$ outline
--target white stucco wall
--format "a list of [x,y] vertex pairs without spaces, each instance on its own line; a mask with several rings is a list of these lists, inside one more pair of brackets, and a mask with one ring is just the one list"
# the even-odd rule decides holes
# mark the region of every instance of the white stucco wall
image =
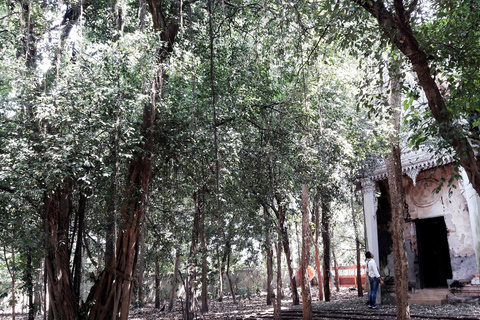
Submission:
[[[461,190],[456,182],[450,187],[445,184],[439,193],[435,193],[434,190],[443,177],[447,182],[453,172],[454,165],[448,165],[443,167],[433,169],[422,172],[418,175],[416,185],[408,178],[404,180],[407,201],[410,213],[412,219],[422,219],[438,217],[444,217],[447,230],[447,237],[449,246],[453,278],[456,279],[465,279],[478,272],[474,241],[467,202]],[[414,252],[416,249],[415,228],[410,224],[405,230],[405,238],[411,240]]]

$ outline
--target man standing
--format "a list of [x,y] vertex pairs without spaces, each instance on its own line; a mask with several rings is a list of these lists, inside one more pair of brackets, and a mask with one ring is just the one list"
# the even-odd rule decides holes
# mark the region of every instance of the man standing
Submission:
[[366,273],[368,277],[370,284],[370,290],[369,294],[368,303],[369,308],[375,309],[379,309],[376,303],[376,297],[379,286],[379,283],[384,284],[383,280],[381,278],[375,261],[374,256],[371,252],[367,251],[366,254]]

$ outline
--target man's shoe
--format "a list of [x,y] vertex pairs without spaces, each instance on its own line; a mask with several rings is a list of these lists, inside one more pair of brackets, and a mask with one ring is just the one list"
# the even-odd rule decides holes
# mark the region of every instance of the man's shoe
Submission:
[[372,307],[372,309],[380,309],[380,307],[379,306],[376,306]]

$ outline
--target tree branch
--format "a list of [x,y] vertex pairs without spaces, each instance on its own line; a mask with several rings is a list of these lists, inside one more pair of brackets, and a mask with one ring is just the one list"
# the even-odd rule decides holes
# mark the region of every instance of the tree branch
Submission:
[[252,3],[244,5],[239,6],[232,3],[226,0],[224,0],[224,3],[229,6],[233,8],[245,8],[250,7],[255,8],[255,7],[259,8],[263,8],[257,3]]
[[5,191],[11,193],[13,193],[17,190],[13,187],[9,186],[1,186],[0,184],[0,190]]

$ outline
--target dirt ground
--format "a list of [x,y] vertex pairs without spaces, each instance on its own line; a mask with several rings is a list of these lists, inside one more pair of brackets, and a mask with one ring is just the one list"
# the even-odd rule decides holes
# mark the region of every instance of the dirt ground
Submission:
[[[254,319],[260,315],[273,314],[273,308],[266,305],[266,298],[265,294],[261,294],[248,297],[239,297],[237,303],[233,303],[231,297],[225,297],[223,302],[214,301],[210,301],[209,308],[209,312],[205,314],[197,313],[197,319],[206,320],[225,320]],[[356,291],[352,291],[347,289],[342,289],[340,292],[332,291],[332,301],[328,302],[319,302],[315,292],[313,292],[313,309],[319,312],[327,310],[335,310],[336,315],[344,313],[359,314],[362,312],[370,312],[368,319],[387,319],[381,315],[375,316],[366,306],[366,296],[359,298]],[[411,313],[419,315],[428,315],[429,318],[433,317],[437,319],[460,319],[467,317],[470,319],[480,319],[480,302],[478,300],[468,303],[449,304],[441,306],[410,306]],[[173,312],[168,312],[155,309],[153,305],[149,304],[141,308],[131,308],[129,319],[134,320],[179,320],[183,319],[182,310],[182,301],[177,299]],[[282,299],[282,310],[295,310],[300,312],[301,307],[297,306],[293,306],[289,298]],[[395,313],[395,306],[384,305],[382,308],[383,313]],[[12,314],[0,314],[0,320],[12,319]],[[16,320],[27,320],[27,314],[16,314]],[[324,316],[320,319],[331,319],[327,316]],[[37,316],[37,319],[43,319],[43,316]],[[350,319],[348,316],[343,319]]]
[[[250,319],[255,318],[259,315],[273,314],[273,308],[270,306],[266,306],[266,298],[265,293],[248,298],[241,298],[235,305],[230,297],[225,297],[223,302],[211,302],[209,306],[209,312],[205,314],[198,314],[196,319],[221,320],[229,320]],[[380,316],[376,316],[366,307],[367,296],[361,297],[357,297],[357,292],[346,289],[342,289],[340,292],[332,291],[332,301],[328,302],[319,302],[315,293],[313,293],[313,309],[318,311],[325,310],[334,310],[337,315],[342,313],[355,313],[358,315],[363,312],[367,313],[367,317],[362,319],[387,319],[387,317]],[[465,317],[468,319],[480,319],[480,302],[452,304],[440,306],[410,306],[411,314],[422,315],[432,319],[448,319]],[[160,311],[152,306],[148,305],[142,308],[135,308],[131,310],[129,319],[136,320],[178,320],[183,319],[181,301],[178,300],[173,312]],[[295,310],[300,311],[301,306],[292,306],[290,298],[285,298],[282,302],[282,310]],[[381,312],[395,314],[395,306],[391,305],[384,305]],[[331,319],[327,316],[320,319]],[[345,319],[351,319],[347,315]]]
[[[256,314],[269,312],[273,314],[273,306],[266,306],[266,293],[255,295],[248,297],[238,297],[235,304],[230,296],[224,297],[223,302],[211,301],[209,305],[209,312],[205,314],[197,314],[198,319],[219,320],[225,320],[247,318]],[[152,305],[148,305],[142,308],[135,308],[131,310],[129,319],[134,320],[178,320],[183,319],[182,308],[182,302],[177,299],[173,312],[161,311],[152,307]],[[332,291],[332,301],[348,301],[357,297],[357,292],[346,289],[342,289],[340,292]],[[291,298],[286,297],[282,299],[282,308],[292,308]],[[312,290],[313,304],[318,303],[317,295],[313,287]]]

